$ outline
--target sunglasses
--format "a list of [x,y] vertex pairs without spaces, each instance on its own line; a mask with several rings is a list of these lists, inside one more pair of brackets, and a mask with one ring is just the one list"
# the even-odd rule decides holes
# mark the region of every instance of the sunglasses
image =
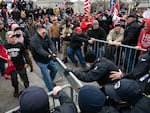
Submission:
[[13,38],[17,36],[15,35],[13,35],[10,37],[8,38]]
[[55,21],[57,20],[53,20],[53,22]]

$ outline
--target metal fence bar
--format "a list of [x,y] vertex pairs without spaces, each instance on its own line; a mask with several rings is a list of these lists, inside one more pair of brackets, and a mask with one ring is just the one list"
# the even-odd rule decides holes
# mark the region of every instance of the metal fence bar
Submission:
[[[59,67],[60,65],[63,70],[62,72],[63,74],[60,74],[64,77],[65,76],[65,77],[69,83],[70,83],[74,90],[75,89],[78,93],[79,88],[83,86],[83,85],[79,79],[71,72],[70,71],[68,76],[63,75],[65,74],[64,73],[65,69],[67,69],[67,66],[58,58],[56,58],[57,62],[59,65]],[[60,70],[59,71],[60,73]]]
[[[101,40],[95,39],[94,46],[93,44],[93,49],[96,54],[96,56],[99,56],[99,46],[97,45],[103,45],[104,49],[103,52],[104,50],[105,55],[104,55],[103,53],[103,57],[107,57],[106,58],[108,57],[104,56],[107,55],[106,47],[110,47],[111,49],[111,47],[115,48],[114,54],[112,54],[112,58],[109,60],[111,60],[120,68],[121,68],[124,73],[128,73],[132,71],[134,69],[134,65],[135,65],[138,53],[138,51],[146,51],[146,49],[142,49],[136,50],[137,49],[133,46],[130,46],[122,44],[120,46],[110,45],[109,45],[108,41]],[[98,51],[95,51],[96,50]]]

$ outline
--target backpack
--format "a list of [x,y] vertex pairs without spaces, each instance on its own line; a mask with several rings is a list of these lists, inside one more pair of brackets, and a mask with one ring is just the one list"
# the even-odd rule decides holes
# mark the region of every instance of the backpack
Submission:
[[20,17],[22,18],[26,18],[26,14],[24,10],[21,10]]

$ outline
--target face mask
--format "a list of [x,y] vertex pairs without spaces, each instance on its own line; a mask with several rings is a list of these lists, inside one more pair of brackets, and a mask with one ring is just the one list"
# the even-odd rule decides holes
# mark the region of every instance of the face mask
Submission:
[[102,20],[106,21],[104,20],[106,20],[108,19],[104,16],[103,15]]

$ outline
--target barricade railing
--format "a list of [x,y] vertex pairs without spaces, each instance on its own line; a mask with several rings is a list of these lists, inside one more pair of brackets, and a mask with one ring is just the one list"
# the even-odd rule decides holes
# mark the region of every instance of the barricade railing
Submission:
[[[50,102],[50,109],[52,109],[61,104],[58,103],[60,102],[55,101],[55,97],[54,99],[52,95],[53,93],[53,91],[49,92],[47,94],[49,97],[49,102],[51,98],[51,100],[54,100]],[[73,91],[73,90],[70,84],[65,84],[67,85],[63,85],[62,88],[63,90],[67,88],[70,88],[70,95],[69,96],[73,99],[72,95]],[[14,108],[4,113],[11,113],[15,111],[19,110],[20,106],[18,106]]]
[[68,82],[73,88],[76,92],[78,92],[81,86],[82,87],[83,86],[82,82],[71,72],[69,72],[67,76],[64,74],[66,68],[67,70],[67,67],[58,57],[56,58],[59,69],[59,73],[63,76],[62,77],[66,79],[67,82],[68,80]]
[[138,50],[134,47],[136,46],[130,46],[122,44],[118,46],[114,45],[109,45],[108,41],[101,40],[95,39],[95,41],[92,47],[92,50],[96,53],[97,57],[104,57],[114,62],[125,74],[131,72],[133,70],[136,63],[138,59],[139,54],[140,56],[140,51],[147,51],[144,49],[138,49]]

